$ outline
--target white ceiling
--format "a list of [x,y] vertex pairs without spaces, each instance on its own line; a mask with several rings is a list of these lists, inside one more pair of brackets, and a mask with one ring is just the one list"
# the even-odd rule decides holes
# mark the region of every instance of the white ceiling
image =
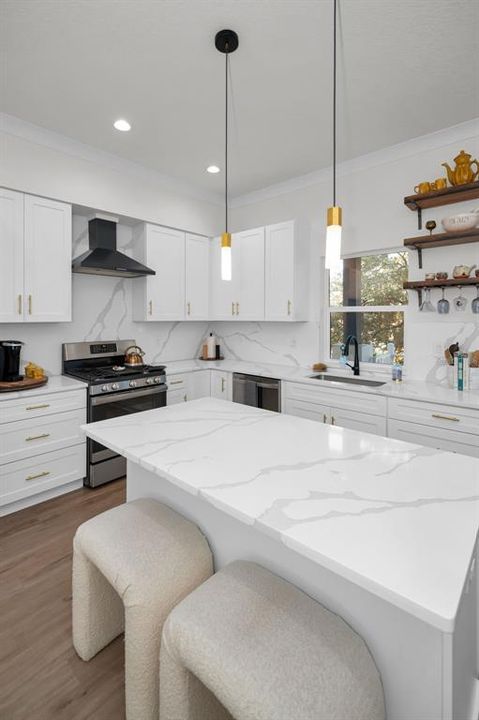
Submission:
[[[231,58],[232,95],[231,166],[231,193],[236,196],[331,164],[332,0],[0,0],[0,44],[4,53],[0,93],[0,110],[209,190],[221,191],[223,175],[209,175],[204,170],[211,162],[223,166],[224,59],[213,46],[215,31],[230,26],[240,35],[240,48]],[[479,116],[478,59],[479,2],[475,0],[340,0],[339,92],[340,102],[339,156],[347,159]],[[126,117],[133,125],[131,133],[119,133],[111,128],[117,117]]]

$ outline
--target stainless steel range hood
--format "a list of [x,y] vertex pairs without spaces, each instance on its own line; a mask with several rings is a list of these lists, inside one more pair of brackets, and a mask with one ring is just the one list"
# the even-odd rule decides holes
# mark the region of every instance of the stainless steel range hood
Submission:
[[155,271],[117,250],[116,243],[116,222],[99,217],[89,220],[89,250],[76,258],[72,262],[72,271],[78,273],[123,277],[139,277],[149,275],[156,275]]

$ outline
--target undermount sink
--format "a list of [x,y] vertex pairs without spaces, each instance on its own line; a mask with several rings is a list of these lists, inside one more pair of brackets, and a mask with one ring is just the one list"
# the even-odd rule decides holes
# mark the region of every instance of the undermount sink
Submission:
[[313,379],[335,382],[350,384],[362,385],[372,387],[379,387],[385,385],[386,383],[381,381],[371,380],[361,378],[356,376],[354,377],[340,376],[332,375],[324,373],[319,374],[310,376],[312,380]]

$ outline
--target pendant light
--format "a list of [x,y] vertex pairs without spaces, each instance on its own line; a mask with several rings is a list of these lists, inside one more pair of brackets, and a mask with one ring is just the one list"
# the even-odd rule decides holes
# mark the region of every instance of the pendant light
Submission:
[[233,30],[220,30],[215,37],[215,46],[217,50],[225,55],[225,187],[224,191],[225,199],[225,227],[221,237],[221,279],[227,281],[231,281],[232,277],[231,236],[228,230],[228,84],[229,54],[235,51],[239,45],[238,35]]
[[342,208],[336,205],[336,134],[337,130],[336,126],[337,84],[337,6],[338,0],[333,0],[334,7],[333,14],[333,119],[333,206],[328,208],[327,213],[327,230],[326,237],[325,268],[330,269],[337,268],[341,261]]

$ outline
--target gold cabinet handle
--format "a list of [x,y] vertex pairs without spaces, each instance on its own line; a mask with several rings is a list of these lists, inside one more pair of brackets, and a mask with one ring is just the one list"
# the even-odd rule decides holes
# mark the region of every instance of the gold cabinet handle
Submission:
[[236,315],[239,315],[239,309],[240,307],[239,302],[236,302]]
[[323,423],[326,423],[327,421],[327,415],[325,412],[323,415]]
[[287,305],[287,313],[289,317],[291,314],[291,312],[292,304],[290,300],[288,300]]
[[235,313],[235,306],[234,302],[231,303],[231,308],[232,314],[234,317]]
[[335,425],[335,418],[333,415],[331,418],[331,424],[334,425]]
[[21,315],[22,315],[22,295],[20,294],[19,293],[17,302],[18,306],[18,314]]
[[460,421],[460,419],[456,417],[452,416],[448,416],[439,414],[432,413],[432,417],[434,418],[451,421],[458,422]]
[[187,403],[187,394],[185,394],[183,398],[185,403],[186,401]]
[[170,381],[169,384],[172,385],[176,385],[181,384],[184,382],[181,380],[178,380],[174,381]]
[[223,393],[225,390],[225,379],[223,378],[221,378],[221,392]]
[[47,476],[51,474],[50,471],[44,471],[39,473],[27,476],[25,479],[27,481],[33,480],[39,478]]
[[46,404],[41,404],[28,406],[27,405],[26,410],[34,410],[46,408],[50,407],[50,404],[44,403]]
[[31,316],[32,313],[32,296],[30,293],[28,296],[28,311]]
[[150,300],[148,306],[149,306],[149,310],[148,310],[150,317],[152,314],[152,300]]
[[45,438],[50,436],[50,433],[45,433],[34,436],[29,436],[25,438],[26,443],[27,442]]
[[189,316],[191,313],[191,304],[189,301],[187,304],[187,315]]

